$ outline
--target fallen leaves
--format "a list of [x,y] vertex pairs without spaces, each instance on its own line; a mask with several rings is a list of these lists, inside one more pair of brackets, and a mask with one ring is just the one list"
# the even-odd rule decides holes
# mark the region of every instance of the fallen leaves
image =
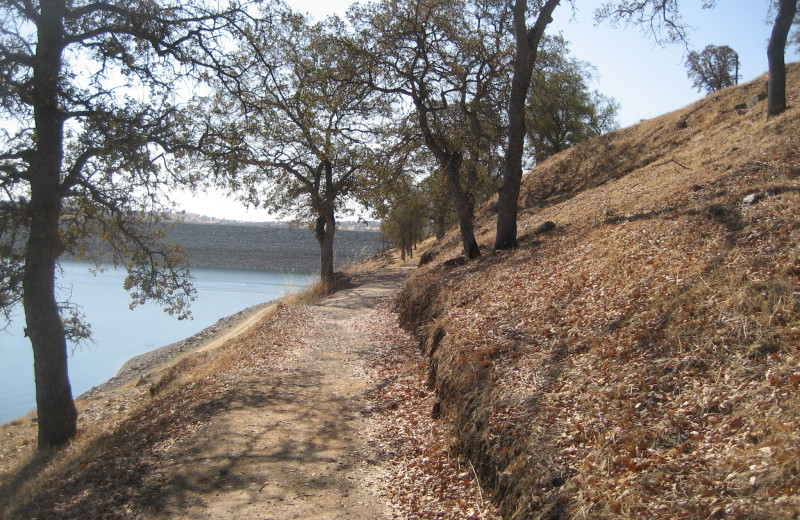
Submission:
[[[790,517],[799,515],[800,363],[800,269],[800,199],[796,177],[778,174],[797,150],[784,149],[784,158],[746,170],[709,175],[710,189],[670,192],[627,202],[626,217],[593,219],[584,216],[597,211],[602,193],[617,195],[619,186],[603,186],[542,210],[530,224],[547,218],[565,224],[541,243],[446,271],[430,264],[411,284],[435,283],[440,298],[432,303],[443,338],[430,362],[435,368],[434,388],[456,420],[462,448],[476,458],[486,457],[489,475],[503,475],[509,467],[524,474],[507,507],[527,507],[530,515],[562,504],[571,517],[711,518]],[[766,195],[757,204],[741,206],[739,194],[761,189]],[[569,477],[554,487],[551,468],[568,468]],[[507,494],[497,478],[491,492]],[[424,284],[413,290],[424,293]]]
[[496,519],[500,517],[479,485],[470,463],[451,454],[448,448],[452,439],[447,421],[435,421],[431,415],[437,397],[427,388],[427,367],[413,340],[396,325],[398,317],[389,311],[389,300],[376,307],[377,321],[370,324],[370,332],[377,335],[376,349],[370,353],[370,377],[378,384],[369,395],[375,418],[378,422],[377,443],[389,469],[380,479],[382,496],[391,502],[393,518],[414,519]]

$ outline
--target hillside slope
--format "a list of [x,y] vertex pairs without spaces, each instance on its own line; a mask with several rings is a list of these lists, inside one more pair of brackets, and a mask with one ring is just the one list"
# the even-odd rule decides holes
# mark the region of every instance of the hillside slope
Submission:
[[[440,400],[433,413],[454,420],[455,450],[470,457],[507,518],[798,518],[800,512],[800,159],[800,64],[788,67],[789,111],[766,121],[764,100],[743,114],[734,108],[765,89],[766,77],[713,94],[688,107],[580,145],[541,164],[523,179],[519,250],[494,254],[494,208],[488,203],[478,219],[477,234],[484,257],[454,268],[444,262],[460,254],[457,235],[451,234],[438,247],[436,260],[420,269],[396,301],[406,327],[416,333],[431,365],[429,382]],[[549,220],[556,228],[545,232],[538,227]]]

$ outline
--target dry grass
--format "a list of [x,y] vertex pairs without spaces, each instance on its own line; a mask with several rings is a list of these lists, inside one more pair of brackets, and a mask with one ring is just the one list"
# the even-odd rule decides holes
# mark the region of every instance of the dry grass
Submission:
[[[467,456],[507,518],[797,518],[800,514],[800,230],[800,70],[794,64],[789,69],[790,111],[765,122],[763,103],[743,116],[731,109],[761,87],[764,79],[718,93],[684,109],[587,143],[547,161],[524,179],[520,250],[486,255],[457,269],[443,265],[460,251],[455,233],[437,247],[438,259],[420,270],[400,300],[407,325],[421,334],[428,361],[428,384],[436,393],[436,414],[453,421],[456,442],[445,450]],[[99,517],[113,510],[125,517],[125,501],[138,496],[140,479],[164,447],[194,428],[193,405],[219,389],[222,375],[281,356],[283,338],[271,324],[291,318],[286,308],[237,342],[185,358],[163,376],[159,388],[131,387],[104,403],[81,403],[80,437],[56,457],[34,451],[35,427],[29,419],[3,428],[0,516]],[[493,242],[494,217],[488,209],[479,218],[478,239],[487,245]],[[534,230],[547,219],[558,225],[551,233],[537,234]],[[394,262],[395,258],[375,259],[375,269]],[[745,195],[758,194],[756,204],[743,204]],[[311,294],[324,295],[332,288],[320,286]]]
[[[276,313],[265,316],[256,326],[218,348],[186,356],[162,372],[159,381],[151,387],[132,387],[92,403],[78,402],[82,412],[78,436],[70,445],[57,452],[30,451],[17,456],[13,465],[4,466],[0,481],[0,518],[120,518],[132,516],[128,508],[139,500],[146,501],[148,497],[142,495],[149,468],[155,464],[160,454],[181,437],[191,434],[198,426],[202,415],[196,408],[227,388],[227,381],[241,371],[279,363],[295,330],[304,326],[301,318],[284,306]],[[114,403],[125,403],[121,408]],[[94,412],[86,407],[98,408]],[[35,430],[30,435],[35,440]]]
[[[448,237],[434,262],[420,271],[400,299],[408,327],[419,332],[430,358],[431,381],[443,402],[442,411],[455,423],[456,449],[470,457],[507,518],[795,518],[800,516],[800,350],[800,116],[799,65],[789,68],[790,111],[766,122],[763,103],[741,116],[732,107],[762,88],[764,79],[717,93],[684,109],[578,146],[545,162],[524,179],[520,224],[521,246],[517,251],[491,254],[457,269],[445,267],[444,261],[460,254],[456,235]],[[494,219],[490,204],[480,218],[479,241],[493,243]],[[534,232],[546,220],[557,224],[550,233]],[[742,202],[750,194],[757,194],[754,205]]]
[[[257,353],[264,350],[264,336],[276,314],[285,308],[314,302],[331,292],[331,288],[319,282],[310,289],[286,297],[267,311],[252,327],[216,348],[196,351],[180,356],[158,371],[156,382],[146,387],[134,382],[100,399],[76,401],[79,412],[79,432],[77,438],[66,448],[57,452],[42,452],[36,450],[36,424],[32,416],[18,419],[0,427],[0,517],[5,518],[7,514],[45,492],[58,475],[78,473],[77,467],[86,464],[86,460],[107,460],[111,442],[118,451],[124,444],[117,437],[123,433],[126,424],[148,416],[178,394],[186,399],[187,389],[204,387],[222,374],[235,370]],[[177,433],[167,427],[165,434]],[[270,356],[279,355],[271,351]],[[136,449],[128,445],[125,449]]]

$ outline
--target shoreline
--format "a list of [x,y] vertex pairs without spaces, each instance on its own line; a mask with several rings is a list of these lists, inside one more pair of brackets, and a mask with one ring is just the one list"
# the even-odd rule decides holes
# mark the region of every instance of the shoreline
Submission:
[[184,339],[149,351],[135,356],[126,361],[113,377],[75,397],[75,400],[95,399],[108,392],[116,390],[135,381],[137,386],[150,374],[177,360],[180,356],[209,348],[213,348],[212,343],[217,342],[221,343],[248,328],[247,324],[265,314],[270,308],[280,305],[280,299],[265,302],[252,306],[220,319],[213,324]]

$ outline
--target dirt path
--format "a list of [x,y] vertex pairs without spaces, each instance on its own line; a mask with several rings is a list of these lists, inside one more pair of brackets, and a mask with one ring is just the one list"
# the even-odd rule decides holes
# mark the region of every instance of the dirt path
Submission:
[[371,491],[380,472],[379,457],[370,429],[368,404],[364,397],[370,386],[365,367],[374,338],[359,333],[357,325],[367,319],[375,302],[397,289],[408,273],[400,270],[385,270],[372,274],[366,283],[341,291],[318,304],[302,308],[308,326],[300,342],[292,347],[279,366],[249,371],[231,379],[224,392],[204,405],[208,415],[194,434],[182,437],[162,455],[159,465],[148,477],[151,507],[143,512],[149,518],[324,519],[373,519],[387,517],[387,505]]
[[230,327],[244,332],[216,349],[185,343],[191,354],[180,350],[174,364],[158,370],[170,348],[137,362],[136,369],[78,401],[81,411],[79,429],[85,433],[51,460],[48,454],[38,461],[35,451],[35,423],[25,418],[0,428],[0,518],[93,518],[180,519],[231,518],[236,520],[430,518],[444,520],[499,519],[474,477],[474,468],[450,449],[449,423],[431,418],[436,397],[427,386],[427,363],[420,355],[416,342],[399,328],[390,298],[408,276],[408,270],[394,267],[351,276],[351,285],[314,305],[278,306],[268,319],[256,323],[246,320],[250,311],[220,324],[205,341],[228,335]]

